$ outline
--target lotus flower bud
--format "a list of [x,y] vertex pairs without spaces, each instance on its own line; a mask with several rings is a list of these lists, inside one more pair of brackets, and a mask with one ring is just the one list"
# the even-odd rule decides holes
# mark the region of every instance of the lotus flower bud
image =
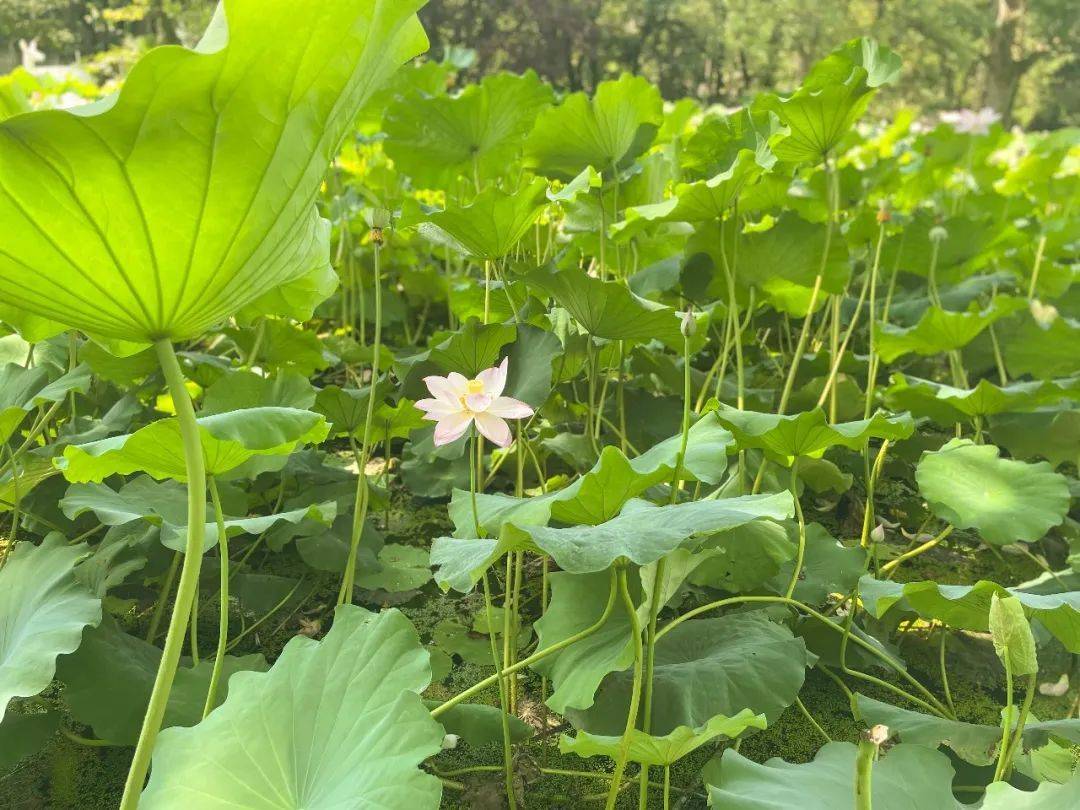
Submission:
[[890,221],[891,215],[888,209],[887,201],[881,199],[876,216],[876,221],[880,224],[882,224]]
[[1029,309],[1034,320],[1041,329],[1047,330],[1051,327],[1058,317],[1059,313],[1055,306],[1049,304],[1045,304],[1034,298],[1029,304]]
[[695,334],[697,327],[697,323],[696,318],[692,309],[688,309],[681,315],[680,332],[684,337],[689,338]]

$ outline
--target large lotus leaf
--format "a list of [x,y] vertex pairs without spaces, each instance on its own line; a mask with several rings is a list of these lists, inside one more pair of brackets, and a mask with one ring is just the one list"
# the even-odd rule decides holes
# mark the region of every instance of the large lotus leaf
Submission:
[[431,579],[428,551],[417,547],[395,544],[386,544],[379,553],[377,561],[381,568],[377,571],[365,571],[358,574],[355,581],[359,587],[370,590],[380,590],[392,593],[399,593],[420,588]]
[[721,404],[717,412],[720,422],[732,432],[739,449],[761,448],[772,458],[790,466],[794,459],[802,456],[819,457],[830,447],[841,446],[856,450],[864,448],[871,438],[898,440],[910,437],[914,429],[914,422],[908,414],[889,415],[879,412],[869,419],[830,425],[821,408],[796,414],[784,415],[740,410]]
[[1005,386],[999,386],[983,378],[972,389],[962,389],[897,373],[893,375],[889,388],[884,392],[885,400],[891,409],[910,411],[917,416],[928,416],[943,427],[971,417],[993,415],[1011,411],[1030,410],[1038,406],[1080,396],[1080,377],[1041,381],[1015,382]]
[[[361,389],[341,388],[335,385],[330,385],[320,390],[315,399],[313,410],[325,416],[330,425],[330,436],[336,436],[352,434],[361,436],[365,425],[371,386]],[[383,378],[375,387],[377,397],[381,400],[384,395],[390,393],[389,381]]]
[[916,479],[920,491],[934,513],[958,528],[974,528],[986,542],[1003,545],[1021,541],[1032,542],[1039,540],[1051,528],[1064,520],[1070,505],[1068,480],[1056,472],[1045,462],[1032,463],[1000,458],[998,448],[992,445],[976,445],[969,440],[953,439],[937,451],[924,454],[916,469]]
[[[261,407],[199,417],[198,422],[208,474],[224,474],[256,455],[287,455],[303,443],[319,443],[327,436],[328,426],[323,416],[309,411],[291,408]],[[145,472],[157,479],[169,478],[184,482],[187,474],[179,425],[175,417],[156,421],[132,433],[80,445],[69,445],[55,463],[70,482],[99,482],[110,475]]]
[[[830,742],[821,748],[812,762],[794,765],[776,757],[760,765],[730,748],[723,753],[717,779],[708,785],[712,805],[725,810],[789,810],[796,807],[806,810],[855,810],[855,777],[857,746],[847,742]],[[871,799],[874,810],[962,810],[968,806],[957,801],[952,794],[953,768],[946,754],[918,745],[902,744],[891,748],[874,762],[871,780]]]
[[[935,747],[945,744],[964,760],[978,766],[987,766],[995,761],[1002,735],[1001,726],[971,723],[934,716],[878,701],[861,694],[856,694],[856,704],[862,719],[869,725],[884,724],[903,742]],[[1025,745],[1029,748],[1045,745],[1051,734],[1080,745],[1080,720],[1070,719],[1045,722],[1029,718],[1023,733]]]
[[86,555],[87,545],[68,546],[61,534],[52,533],[38,547],[24,541],[10,551],[10,557],[0,572],[0,722],[11,698],[33,696],[45,689],[53,679],[57,656],[77,650],[85,627],[98,624],[101,618],[101,600],[74,576],[74,566]]
[[509,254],[537,220],[547,202],[546,194],[547,184],[543,179],[537,178],[511,194],[493,186],[482,192],[467,206],[448,201],[446,208],[428,215],[426,222],[419,224],[420,232],[437,243],[452,246],[459,251],[479,259],[492,260],[499,259]]
[[[666,579],[675,579],[680,572],[691,584],[739,593],[756,589],[780,572],[782,565],[794,557],[796,548],[783,524],[765,521],[757,521],[717,535],[705,541],[701,550],[692,553],[680,550],[669,556],[665,567]],[[665,587],[665,591],[674,592],[674,583]],[[811,546],[808,530],[808,551]]]
[[704,179],[728,171],[745,149],[753,152],[757,163],[765,170],[771,169],[777,160],[772,152],[772,144],[786,135],[774,114],[753,112],[748,107],[728,115],[708,114],[698,125],[680,153],[681,168],[694,179]]
[[196,50],[167,46],[153,50],[134,65],[119,95],[73,110],[46,110],[13,117],[0,124],[0,217],[5,223],[5,249],[0,261],[0,289],[8,303],[85,331],[122,340],[180,339],[197,335],[273,288],[324,268],[328,261],[328,229],[312,205],[325,171],[367,97],[401,64],[426,48],[427,40],[415,16],[420,1],[355,0],[226,0]]
[[150,810],[169,808],[301,807],[317,810],[346,807],[393,807],[438,808],[441,794],[440,780],[418,769],[420,762],[439,751],[444,731],[429,715],[418,695],[430,682],[428,656],[409,621],[395,609],[376,615],[347,604],[337,610],[333,627],[320,643],[300,636],[291,640],[269,672],[234,674],[226,702],[195,727],[163,730],[155,749],[152,774],[139,805]]
[[644,343],[656,339],[681,352],[684,338],[679,330],[680,316],[673,308],[639,297],[632,292],[622,282],[601,280],[578,269],[571,269],[553,272],[541,267],[527,276],[528,283],[554,298],[559,305],[567,310],[583,328],[595,337],[613,340],[632,340]]
[[1056,468],[1065,463],[1075,463],[1080,456],[1080,410],[1073,408],[1046,408],[1027,413],[1016,413],[999,415],[991,420],[990,431],[995,442],[1006,449],[1014,458],[1027,459],[1041,457],[1047,459]]
[[[664,736],[653,736],[634,728],[629,737],[628,760],[646,765],[658,766],[671,765],[688,754],[719,737],[734,738],[749,728],[762,729],[766,728],[766,717],[746,709],[731,717],[720,715],[710,719],[704,726],[694,729],[684,726],[677,727]],[[582,731],[573,737],[564,734],[559,741],[560,753],[573,753],[584,758],[601,755],[617,760],[621,754],[623,740],[622,736],[601,736]]]
[[[184,550],[187,531],[186,516],[186,489],[170,481],[157,482],[147,476],[139,476],[115,491],[103,483],[88,483],[72,484],[59,504],[66,517],[72,520],[91,510],[102,524],[117,527],[138,519],[162,527],[161,542],[167,547],[179,551]],[[329,526],[334,522],[337,510],[336,501],[326,501],[265,516],[242,517],[224,516],[225,534],[230,537],[241,534],[261,534],[280,522],[297,524],[308,519]],[[205,525],[204,551],[216,546],[219,537],[216,519]],[[211,507],[207,514],[214,515]]]
[[1007,369],[1012,376],[1019,376],[1029,374],[1042,380],[1075,373],[1077,368],[1077,358],[1080,354],[1080,323],[1064,316],[1059,316],[1045,329],[1033,319],[1026,319],[1020,327],[1010,332],[1003,342],[1002,348]]
[[894,80],[899,73],[901,60],[894,52],[878,46],[872,39],[862,38],[846,43],[812,68],[800,89],[787,98],[765,93],[755,104],[755,109],[772,111],[791,132],[775,144],[774,151],[780,159],[792,162],[819,162],[835,149],[866,109],[877,88]]
[[504,346],[516,339],[516,330],[512,325],[495,323],[483,324],[479,318],[470,318],[458,331],[432,349],[428,359],[445,372],[458,372],[470,378],[474,377],[483,370],[497,365]]
[[860,581],[860,596],[866,609],[878,619],[895,607],[899,613],[915,613],[927,619],[937,619],[954,628],[982,632],[988,632],[990,607],[993,595],[1017,597],[1030,616],[1037,620],[1071,652],[1080,653],[1080,592],[1044,594],[1027,591],[1019,588],[1007,588],[983,579],[972,585],[941,585],[932,581],[897,583],[864,576]]
[[755,181],[762,174],[762,167],[757,163],[755,154],[747,149],[738,153],[734,162],[729,168],[708,179],[677,186],[674,193],[677,202],[665,218],[670,221],[691,222],[718,220],[734,205],[745,186]]
[[542,110],[525,145],[525,164],[545,175],[565,180],[571,180],[589,165],[603,172],[624,168],[649,147],[663,121],[663,103],[659,91],[644,78],[624,74],[617,80],[600,82],[592,100],[583,93],[570,94],[557,106]]
[[543,526],[506,527],[505,534],[527,536],[534,546],[550,556],[562,570],[577,573],[589,573],[605,570],[621,557],[640,565],[646,565],[659,559],[692,538],[731,529],[761,519],[783,520],[794,515],[792,496],[787,491],[765,495],[750,495],[726,499],[703,500],[672,505],[654,506],[643,501],[631,501],[617,517],[599,525],[558,528]]
[[[503,713],[498,707],[480,704],[461,703],[454,706],[439,715],[439,721],[447,733],[458,736],[470,746],[481,747],[501,743],[502,739],[502,717],[506,717],[511,742],[516,743],[526,740],[534,735],[536,729],[516,716]],[[438,707],[442,701],[425,699],[424,704],[430,709]],[[484,642],[485,649],[488,644]]]
[[86,392],[90,384],[90,369],[85,365],[81,365],[51,382],[49,370],[45,365],[26,368],[13,362],[0,367],[0,442],[9,439],[30,411],[41,405],[61,401],[72,391]]
[[875,323],[875,339],[877,351],[885,362],[891,362],[902,356],[911,353],[927,356],[963,348],[994,322],[1026,306],[1022,300],[1005,296],[998,296],[990,306],[981,310],[976,302],[966,311],[949,311],[936,307],[928,308],[913,327],[903,327],[887,323]]
[[[161,657],[160,648],[124,632],[111,620],[106,620],[98,627],[86,632],[83,643],[75,653],[60,659],[56,676],[65,683],[64,700],[73,717],[91,727],[98,737],[118,745],[132,745],[137,741]],[[201,721],[214,661],[207,660],[194,667],[185,664],[178,671],[165,713],[164,726],[192,726]],[[261,653],[241,657],[225,656],[218,705],[225,697],[229,680],[234,672],[248,670],[264,671],[268,666]]]
[[[657,484],[672,480],[682,438],[677,435],[660,442],[641,455],[629,458],[613,445],[606,446],[593,468],[564,488],[543,495],[521,498],[500,494],[477,494],[477,510],[481,528],[489,535],[497,534],[505,522],[517,525],[545,525],[552,519],[567,524],[597,525],[615,517],[629,500]],[[707,413],[691,426],[679,477],[717,485],[726,467],[726,452],[732,436],[720,425],[714,413]],[[448,510],[457,530],[457,536],[469,536],[475,532],[471,498],[468,493],[456,490]]]
[[[779,216],[773,226],[767,230],[740,235],[735,280],[742,286],[752,286],[771,291],[776,281],[784,281],[807,288],[812,287],[821,268],[821,257],[825,248],[826,228],[823,223],[812,223],[791,212],[785,212]],[[827,292],[842,293],[850,275],[847,249],[842,239],[833,238],[830,243],[822,280],[822,289]],[[715,279],[710,290],[719,294],[721,279]]]
[[316,399],[316,391],[306,376],[294,370],[286,370],[267,377],[245,369],[229,372],[207,388],[200,404],[200,414],[207,415],[257,407],[286,407],[310,410]]
[[553,100],[553,90],[530,69],[523,74],[497,73],[486,76],[478,83],[469,85],[455,96],[411,94],[399,97],[385,113],[385,149],[398,170],[410,176],[415,183],[434,188],[447,188],[460,175],[479,182],[506,174],[516,163],[525,139],[531,130],[538,111]]
[[[633,661],[632,631],[628,615],[616,596],[612,614],[598,631],[554,654],[537,662],[532,668],[548,678],[554,688],[546,704],[555,711],[563,713],[570,707],[583,709],[591,706],[597,689],[605,676],[630,666]],[[609,572],[582,574],[556,572],[549,575],[550,602],[544,614],[534,625],[538,638],[537,650],[541,651],[594,625],[602,616],[615,584],[614,575]]]
[[33,456],[28,456],[16,462],[13,468],[5,472],[0,478],[0,512],[10,511],[37,486],[58,473],[50,459]]
[[[795,637],[787,627],[768,620],[760,611],[684,622],[656,642],[653,690],[652,732],[664,736],[680,726],[695,728],[706,724],[715,715],[733,716],[747,708],[775,720],[800,692],[811,658],[802,639]],[[631,672],[626,670],[605,677],[591,709],[569,713],[575,727],[600,735],[621,735],[625,723],[631,688]]]
[[[806,528],[806,540],[803,566],[793,594],[796,599],[812,605],[823,604],[830,593],[849,593],[865,570],[866,556],[864,551],[857,547],[849,548],[838,542],[821,524],[811,523]],[[785,593],[794,572],[794,560],[790,557],[782,563],[778,574],[765,583],[766,587],[778,593]],[[789,542],[797,543],[797,526],[792,523],[787,523]]]
[[7,774],[19,761],[41,750],[57,734],[62,718],[60,713],[52,711],[29,714],[8,713],[0,726],[0,776]]
[[1056,784],[1049,782],[1042,783],[1033,791],[1020,790],[1005,782],[995,782],[987,787],[980,810],[1071,810],[1080,805],[1080,778],[1074,777],[1064,784]]

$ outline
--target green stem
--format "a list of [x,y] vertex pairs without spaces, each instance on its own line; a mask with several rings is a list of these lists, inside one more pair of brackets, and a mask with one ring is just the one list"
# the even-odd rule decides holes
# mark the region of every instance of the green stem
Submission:
[[1006,768],[1006,759],[1009,752],[1011,731],[1012,730],[1013,688],[1013,675],[1009,655],[1007,654],[1001,657],[1005,668],[1006,680],[1006,702],[1004,716],[1002,723],[1002,733],[993,781],[996,782],[1001,780]]
[[619,593],[630,622],[634,649],[633,679],[625,729],[622,738],[610,789],[607,796],[606,810],[614,810],[628,759],[632,733],[637,725],[639,704],[642,682],[642,661],[643,655],[640,623],[637,617],[636,608],[628,590],[626,568],[621,567],[618,574]]
[[355,578],[356,561],[369,501],[366,469],[371,443],[371,435],[380,367],[382,323],[382,299],[380,274],[381,240],[380,236],[373,238],[373,259],[375,319],[373,335],[373,351],[368,398],[361,449],[357,462],[358,466],[357,499],[359,510],[355,511],[348,558],[338,598],[338,604],[351,603]]
[[864,418],[869,419],[872,411],[876,384],[876,306],[876,293],[880,262],[885,236],[885,222],[880,222],[879,230],[870,277],[869,296],[869,323],[868,372],[865,390]]
[[217,533],[218,545],[220,587],[219,596],[219,630],[212,672],[202,715],[204,719],[216,705],[217,691],[223,666],[228,635],[229,619],[229,562],[228,543],[222,506],[215,478],[211,474],[208,478],[209,488],[214,509]]
[[801,575],[805,557],[806,543],[806,532],[805,521],[797,490],[797,471],[799,458],[797,455],[792,461],[790,480],[790,488],[794,504],[798,527],[798,547],[796,559],[791,579],[785,593],[785,597],[791,599]]
[[1011,771],[1014,759],[1022,744],[1023,733],[1036,689],[1037,673],[1031,673],[1028,678],[1024,699],[1016,726],[1013,732],[1005,762],[1005,768],[1001,776],[1002,779],[1007,779]]
[[156,639],[160,625],[179,567],[182,556],[180,552],[175,551],[164,579],[154,609],[146,637],[147,642],[154,643]]
[[617,591],[617,579],[615,570],[611,569],[609,596],[606,606],[598,620],[591,626],[577,633],[538,651],[512,665],[509,669],[495,673],[431,710],[432,717],[436,718],[445,712],[476,694],[481,692],[508,675],[515,673],[596,633],[606,624],[613,611]]
[[155,341],[155,347],[173,402],[184,449],[188,494],[187,537],[184,558],[175,601],[160,662],[132,761],[126,780],[120,810],[135,810],[149,767],[155,741],[162,722],[183,646],[184,630],[194,602],[202,558],[206,516],[206,476],[202,445],[194,410],[174,349],[166,337]]
[[869,733],[864,732],[858,744],[856,763],[855,798],[855,810],[872,810],[872,776],[873,764],[878,752],[878,745],[869,738]]
[[489,634],[489,644],[499,686],[499,697],[504,765],[504,784],[509,810],[515,810],[516,802],[513,784],[513,760],[507,714],[508,708],[508,695],[506,669],[500,670],[500,659],[496,641],[494,614],[490,588],[487,571],[485,570],[483,576],[483,589],[485,609]]

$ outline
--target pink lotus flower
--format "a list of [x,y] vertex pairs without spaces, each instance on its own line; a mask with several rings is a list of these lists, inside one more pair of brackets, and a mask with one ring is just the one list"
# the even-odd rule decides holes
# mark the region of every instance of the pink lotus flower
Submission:
[[463,435],[474,421],[480,434],[501,447],[508,447],[513,439],[506,419],[521,419],[533,415],[533,409],[522,401],[501,395],[506,383],[508,358],[504,358],[500,365],[480,372],[475,379],[469,380],[459,373],[453,371],[446,377],[432,375],[423,379],[433,397],[416,402],[416,407],[424,412],[424,418],[435,422],[434,445],[439,446],[449,444]]

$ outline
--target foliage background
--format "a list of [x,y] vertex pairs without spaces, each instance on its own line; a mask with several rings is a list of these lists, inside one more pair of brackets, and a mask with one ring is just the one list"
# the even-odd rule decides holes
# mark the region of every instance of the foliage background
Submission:
[[[468,74],[532,68],[559,87],[588,90],[625,70],[641,74],[658,85],[666,98],[690,97],[734,106],[761,89],[793,87],[814,61],[844,40],[870,34],[905,56],[903,79],[876,103],[883,112],[911,105],[925,112],[962,107],[995,106],[1011,122],[1040,129],[1080,123],[1080,20],[1075,0],[689,0],[434,0],[420,13],[433,42],[433,57],[442,58],[449,45],[462,45],[477,51]],[[10,68],[20,61],[19,39],[37,38],[50,63],[64,63],[96,54],[92,68],[105,79],[121,73],[142,47],[163,42],[191,42],[203,28],[215,4],[215,0],[0,0],[0,67]]]

